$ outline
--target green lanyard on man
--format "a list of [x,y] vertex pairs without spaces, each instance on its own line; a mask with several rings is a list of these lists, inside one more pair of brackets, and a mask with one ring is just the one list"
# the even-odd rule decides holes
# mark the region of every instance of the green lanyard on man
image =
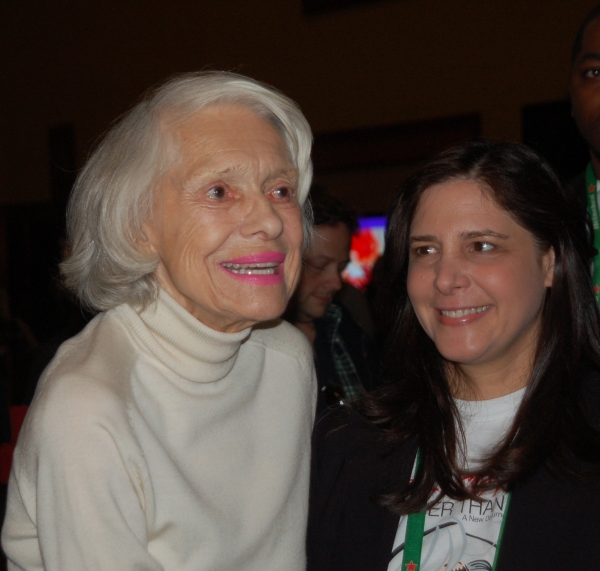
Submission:
[[589,163],[586,170],[586,185],[588,209],[592,222],[594,231],[594,245],[598,253],[594,258],[593,269],[593,287],[597,303],[600,305],[600,221],[598,209],[598,179],[594,171],[591,163]]

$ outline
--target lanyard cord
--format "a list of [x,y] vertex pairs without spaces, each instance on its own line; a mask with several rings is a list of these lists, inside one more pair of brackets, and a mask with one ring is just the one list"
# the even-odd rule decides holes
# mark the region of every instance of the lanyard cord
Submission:
[[[422,511],[408,515],[401,570],[404,571],[419,571],[423,543],[426,512]],[[508,493],[498,538],[496,545],[496,549],[492,567],[492,571],[496,571],[496,568],[510,503],[511,493]],[[417,452],[415,474],[416,475],[421,462],[420,448]]]
[[[416,571],[420,565],[426,512],[422,512],[414,513],[408,515],[407,526],[405,534],[404,550],[401,571]],[[415,466],[415,477],[419,469],[421,462],[421,453],[420,448],[417,451]]]
[[593,272],[593,287],[597,303],[600,305],[600,220],[598,211],[597,188],[597,184],[598,180],[594,172],[591,162],[587,165],[586,174],[586,187],[587,193],[588,211],[592,221],[594,232],[594,246],[599,253],[594,257]]

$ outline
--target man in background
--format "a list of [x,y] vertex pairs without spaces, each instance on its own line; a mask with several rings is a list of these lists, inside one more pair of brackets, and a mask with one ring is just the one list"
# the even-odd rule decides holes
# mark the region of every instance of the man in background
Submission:
[[[581,204],[581,206],[588,209],[594,228],[594,241],[596,249],[600,251],[600,238],[599,205],[598,196],[600,192],[599,178],[600,174],[600,5],[597,5],[585,18],[578,32],[573,46],[570,85],[572,108],[572,114],[581,133],[588,145],[590,153],[590,161],[585,172],[576,178],[571,184],[574,196]],[[600,254],[594,260],[593,282],[596,299],[600,304]]]
[[[374,387],[374,372],[375,363],[371,332],[361,325],[370,320],[368,305],[361,293],[348,284],[343,284],[341,276],[350,258],[351,239],[358,226],[356,214],[344,204],[317,185],[313,185],[309,197],[311,201],[314,215],[314,234],[310,245],[303,258],[303,271],[300,283],[284,317],[304,333],[313,347],[319,390],[317,411],[321,412],[330,405],[341,402],[351,402]],[[353,299],[351,313],[336,296],[343,288],[353,288],[343,297]],[[356,313],[365,315],[366,319],[357,319]]]

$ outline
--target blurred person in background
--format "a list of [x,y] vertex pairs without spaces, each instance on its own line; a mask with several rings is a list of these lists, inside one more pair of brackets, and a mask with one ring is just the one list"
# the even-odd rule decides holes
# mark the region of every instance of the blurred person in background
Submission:
[[[355,212],[320,186],[314,184],[309,195],[314,218],[314,227],[311,242],[303,258],[303,270],[299,285],[284,316],[306,335],[313,348],[319,388],[317,408],[319,413],[331,405],[342,402],[351,402],[374,387],[375,379],[376,361],[372,334],[363,323],[369,323],[371,319],[368,303],[359,291],[342,281],[342,273],[349,261],[352,235],[359,228]],[[343,298],[351,300],[353,306],[351,312],[337,296],[344,288],[350,289]]]
[[[579,29],[572,50],[572,61],[570,79],[570,91],[573,117],[582,135],[589,147],[590,161],[585,171],[571,182],[571,188],[576,199],[583,209],[587,209],[592,220],[595,239],[595,247],[600,252],[600,218],[599,214],[600,174],[600,5],[596,5],[588,14]],[[593,285],[597,302],[600,303],[600,253],[594,259],[593,272]]]
[[304,231],[310,217],[302,210],[311,181],[311,130],[295,103],[270,87],[234,73],[214,72],[178,76],[148,95],[109,131],[78,177],[69,205],[68,228],[72,252],[62,266],[66,284],[84,304],[100,312],[79,335],[63,344],[41,378],[20,435],[13,462],[2,542],[12,570],[30,570],[261,571],[304,570],[310,439],[316,392],[311,351],[303,334],[279,319],[299,279]]

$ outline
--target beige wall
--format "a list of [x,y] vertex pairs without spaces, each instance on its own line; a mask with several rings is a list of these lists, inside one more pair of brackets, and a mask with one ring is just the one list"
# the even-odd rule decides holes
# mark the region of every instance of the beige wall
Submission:
[[0,204],[41,201],[49,199],[47,129],[52,124],[71,121],[76,125],[78,154],[81,162],[93,141],[144,89],[176,72],[209,68],[235,70],[272,83],[299,102],[315,131],[343,129],[480,111],[484,135],[494,138],[520,139],[520,111],[523,104],[566,98],[570,47],[577,27],[595,0],[394,0],[314,17],[302,17],[300,0],[105,0],[97,2],[32,0],[28,1],[7,0],[0,7]]

